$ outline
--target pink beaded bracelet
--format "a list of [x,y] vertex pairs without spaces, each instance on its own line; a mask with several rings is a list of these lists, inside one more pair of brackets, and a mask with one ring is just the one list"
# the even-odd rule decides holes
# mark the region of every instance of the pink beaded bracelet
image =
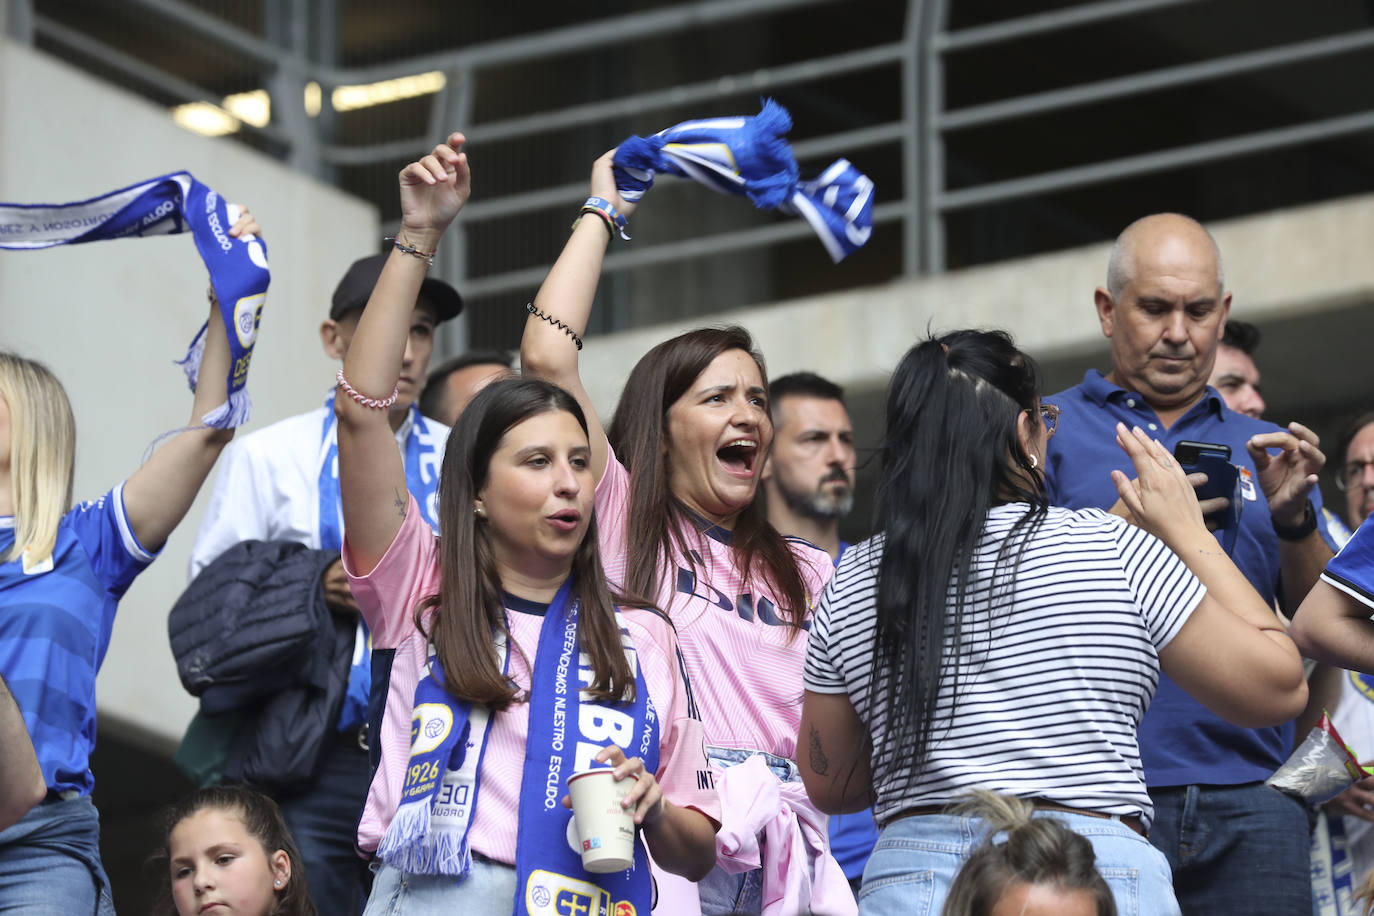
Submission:
[[337,384],[346,394],[356,402],[366,407],[376,409],[388,409],[396,402],[399,396],[399,387],[395,386],[390,396],[384,399],[376,399],[365,396],[352,387],[345,378],[341,368],[336,374]]

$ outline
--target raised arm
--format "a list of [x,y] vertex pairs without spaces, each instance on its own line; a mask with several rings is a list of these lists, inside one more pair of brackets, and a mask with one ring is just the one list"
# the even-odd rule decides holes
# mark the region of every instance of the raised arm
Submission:
[[[568,329],[579,339],[585,334],[610,236],[607,222],[593,213],[577,222],[565,247],[539,290],[533,304],[538,313],[528,317],[521,343],[521,365],[523,374],[548,380],[562,387],[577,399],[588,420],[594,478],[599,482],[606,466],[607,445],[603,427],[580,379],[578,349]],[[617,190],[612,169],[613,149],[593,163],[590,187],[591,195],[608,201],[627,218],[636,206],[622,200]]]
[[35,755],[33,746],[21,713],[4,680],[0,677],[0,832],[14,824],[45,797],[46,791],[45,781]]
[[[346,355],[342,373],[349,388],[341,386],[336,398],[341,502],[353,571],[360,576],[369,573],[385,553],[399,531],[409,500],[403,462],[388,420],[388,409],[369,406],[360,399],[385,400],[395,390],[402,366],[413,309],[428,267],[426,259],[393,249],[361,316]],[[439,240],[470,194],[470,176],[462,133],[454,133],[427,156],[406,166],[399,174],[402,219],[397,242],[426,253],[436,251]]]
[[1134,462],[1139,477],[1133,481],[1119,470],[1112,473],[1121,497],[1142,527],[1162,540],[1208,588],[1206,594],[1174,638],[1160,653],[1161,664],[1167,674],[1212,712],[1242,727],[1259,727],[1286,723],[1302,712],[1308,695],[1300,655],[1282,624],[1206,528],[1192,487],[1178,462],[1164,447],[1138,429],[1129,432],[1119,423],[1117,441]]
[[[187,512],[221,452],[233,437],[234,429],[204,427],[200,419],[227,400],[227,384],[231,355],[225,328],[219,314],[219,307],[211,290],[210,311],[203,355],[198,375],[191,416],[186,427],[156,451],[125,483],[123,493],[126,513],[133,532],[142,546],[152,552],[159,550]],[[228,232],[235,238],[260,234],[258,223],[246,209]]]

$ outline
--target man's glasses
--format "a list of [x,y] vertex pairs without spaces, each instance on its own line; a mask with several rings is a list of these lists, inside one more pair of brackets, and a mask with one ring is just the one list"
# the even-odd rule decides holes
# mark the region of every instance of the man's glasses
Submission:
[[1336,484],[1338,489],[1342,491],[1359,487],[1365,476],[1366,468],[1374,465],[1374,461],[1358,460],[1346,463],[1336,475]]

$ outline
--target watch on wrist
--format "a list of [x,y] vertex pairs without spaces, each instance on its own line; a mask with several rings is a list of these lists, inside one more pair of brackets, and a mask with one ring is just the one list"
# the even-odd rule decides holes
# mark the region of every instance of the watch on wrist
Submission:
[[1296,525],[1286,526],[1273,521],[1273,528],[1278,538],[1282,540],[1291,541],[1301,540],[1317,530],[1317,520],[1315,510],[1312,501],[1308,500],[1305,504],[1305,509],[1302,521]]

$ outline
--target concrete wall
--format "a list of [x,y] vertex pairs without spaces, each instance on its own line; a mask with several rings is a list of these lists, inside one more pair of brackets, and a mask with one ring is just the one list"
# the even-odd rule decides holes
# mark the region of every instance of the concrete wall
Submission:
[[[1093,307],[1093,290],[1104,283],[1110,244],[1101,244],[961,271],[709,316],[709,320],[651,327],[595,339],[580,356],[593,401],[609,412],[634,362],[659,341],[696,325],[738,323],[751,329],[773,375],[809,368],[859,393],[884,387],[888,373],[911,345],[931,329],[995,326],[1009,330],[1021,346],[1049,365],[1095,357],[1100,366],[1106,350]],[[1369,239],[1374,237],[1374,195],[1253,216],[1211,227],[1223,253],[1228,287],[1234,294],[1232,315],[1258,324],[1302,318],[1279,339],[1270,336],[1257,359],[1268,376],[1303,384],[1310,400],[1325,378],[1345,390],[1362,378],[1368,391],[1369,359],[1329,357],[1356,336],[1347,315],[1334,325],[1324,319],[1374,299],[1374,258],[1369,257]],[[1322,387],[1318,401],[1333,393]]]
[[[321,404],[332,382],[332,366],[320,348],[316,329],[326,313],[334,284],[352,259],[378,249],[377,215],[372,208],[230,141],[203,138],[175,126],[164,109],[122,92],[28,48],[0,39],[0,201],[65,203],[183,168],[230,200],[247,205],[260,220],[274,273],[248,387],[255,403],[249,430]],[[73,402],[78,428],[76,491],[78,499],[95,497],[132,472],[155,436],[189,422],[190,396],[179,368],[173,365],[206,315],[204,270],[189,234],[29,252],[0,252],[0,345],[47,363],[63,381]],[[119,607],[110,651],[97,683],[102,731],[120,728],[166,744],[178,739],[195,706],[178,683],[166,633],[166,613],[184,586],[189,553],[209,486],[153,566],[139,578]]]

